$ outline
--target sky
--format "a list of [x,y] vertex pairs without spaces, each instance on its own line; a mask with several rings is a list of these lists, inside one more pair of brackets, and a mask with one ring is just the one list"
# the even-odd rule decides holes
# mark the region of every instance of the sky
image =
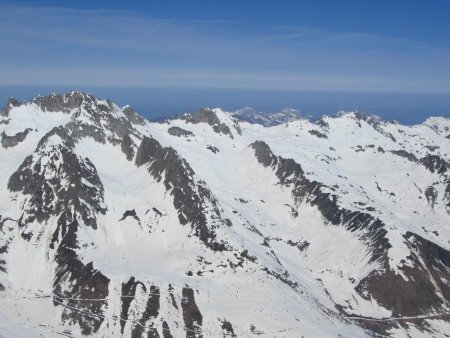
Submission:
[[279,110],[288,105],[312,114],[333,113],[338,110],[357,108],[414,122],[430,114],[450,116],[450,1],[431,0],[363,1],[286,1],[237,1],[233,0],[197,1],[112,1],[62,0],[0,1],[0,100],[13,95],[26,100],[33,95],[69,89],[85,90],[140,107],[145,115],[174,113],[207,105],[235,108],[251,105],[263,111]]

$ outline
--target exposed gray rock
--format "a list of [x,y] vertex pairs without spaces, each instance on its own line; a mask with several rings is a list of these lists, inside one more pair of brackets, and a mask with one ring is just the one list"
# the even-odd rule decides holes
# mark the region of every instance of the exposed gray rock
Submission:
[[18,100],[12,97],[10,98],[9,98],[6,104],[0,111],[0,116],[9,116],[9,112],[10,112],[12,108],[20,106],[22,104]]
[[440,148],[441,147],[437,146],[433,145],[434,146],[429,145],[425,145],[425,149],[426,147],[429,151],[433,152]]
[[170,283],[168,289],[169,289],[169,293],[171,300],[172,306],[177,310],[179,310],[179,308],[175,299],[174,293],[174,289],[172,285]]
[[252,324],[250,324],[250,330],[252,334],[257,335],[264,335],[265,333],[263,331],[259,330]]
[[320,117],[316,122],[316,124],[326,130],[330,129],[329,128],[329,124],[324,120],[324,117]]
[[152,209],[155,213],[157,215],[160,217],[164,215],[157,209],[158,208],[152,207]]
[[135,112],[132,107],[128,106],[123,107],[123,112],[127,117],[129,121],[133,124],[140,125],[145,125],[146,121],[146,120]]
[[425,166],[429,171],[433,173],[436,172],[439,174],[443,174],[449,170],[450,170],[450,163],[449,163],[444,159],[436,155],[429,154],[419,160],[419,163]]
[[13,147],[20,143],[24,141],[29,132],[33,131],[32,130],[31,128],[26,128],[23,132],[19,132],[13,136],[9,136],[4,132],[2,132],[1,137],[1,143],[3,148],[6,148]]
[[121,334],[124,334],[124,329],[129,317],[129,310],[131,303],[135,298],[136,294],[136,288],[140,285],[146,293],[147,290],[144,284],[138,281],[136,281],[134,277],[131,277],[127,283],[122,283],[121,292],[121,303],[122,301],[121,310],[120,322],[121,328]]
[[427,200],[427,201],[433,209],[436,202],[437,196],[438,194],[436,190],[433,186],[429,186],[425,191],[425,193],[424,193]]
[[187,114],[183,116],[186,121],[195,124],[202,123],[206,123],[213,127],[213,130],[217,133],[221,133],[227,135],[231,138],[234,138],[229,127],[226,124],[222,123],[215,113],[214,111],[202,108],[197,111],[197,113],[193,115]]
[[123,221],[124,220],[128,217],[132,217],[133,218],[140,224],[140,220],[136,213],[135,209],[131,209],[133,210],[129,210],[125,211],[122,217],[119,221]]
[[221,123],[220,119],[217,116],[212,110],[201,108],[193,115],[188,115],[186,116],[186,120],[191,123],[197,124],[200,123],[206,123],[212,126],[217,125]]
[[446,182],[446,186],[444,198],[447,202],[446,208],[450,208],[450,177]]
[[222,328],[224,335],[225,336],[237,337],[235,333],[234,332],[233,327],[231,323],[225,319],[224,318],[221,322],[222,324],[221,328]]
[[285,204],[285,207],[286,205],[289,209],[290,213],[291,216],[295,218],[296,217],[298,217],[298,212],[295,208],[288,204]]
[[206,148],[215,154],[219,152],[220,150],[216,147],[211,145],[207,145],[207,147]]
[[196,304],[193,289],[185,286],[182,290],[182,297],[181,304],[184,322],[186,327],[186,338],[199,338],[203,337],[202,332],[202,323],[203,317]]
[[168,128],[168,133],[173,136],[183,137],[187,137],[194,136],[194,135],[192,132],[176,126],[175,126]]
[[123,139],[126,135],[137,134],[132,124],[145,124],[145,120],[137,115],[131,108],[124,108],[123,115],[121,109],[108,100],[98,100],[92,95],[74,90],[63,95],[53,94],[46,96],[39,96],[32,99],[31,102],[37,105],[41,110],[51,112],[57,112],[72,113],[72,120],[65,126],[74,140],[78,140],[86,137],[90,137],[100,143],[106,143],[107,137],[113,137],[119,139]]
[[265,142],[261,141],[255,141],[255,142],[251,144],[251,146],[255,151],[255,155],[258,161],[265,167],[276,165],[278,161],[278,159],[272,152],[270,148]]
[[[103,193],[104,189],[95,168],[88,158],[83,159],[74,153],[73,149],[74,143],[63,127],[57,127],[45,135],[39,142],[34,154],[27,157],[15,173],[13,173],[8,182],[8,189],[13,192],[21,192],[27,196],[27,206],[19,220],[20,227],[24,227],[35,220],[41,224],[52,216],[56,216],[71,206],[79,213],[86,225],[96,228],[96,213],[105,213]],[[46,143],[53,137],[60,139],[60,144],[55,145]]]
[[302,252],[308,248],[310,244],[309,242],[305,241],[301,241],[293,242],[292,240],[288,240],[286,243],[291,246],[295,246],[301,252]]
[[[85,264],[79,260],[77,252],[79,248],[77,234],[80,225],[75,214],[67,209],[59,216],[57,224],[57,229],[53,237],[51,248],[56,250],[55,260],[57,266],[53,283],[53,301],[55,306],[63,306],[62,313],[62,318],[63,323],[74,324],[79,324],[82,335],[89,335],[97,332],[104,320],[103,310],[107,303],[107,298],[109,294],[109,279],[105,276],[97,269],[95,269],[92,262]],[[62,238],[59,242],[55,239]],[[85,315],[89,313],[92,315]]]
[[325,134],[320,132],[320,131],[314,129],[312,130],[307,131],[312,135],[317,137],[319,138],[326,139],[329,137]]
[[133,159],[135,152],[134,147],[134,143],[130,136],[127,134],[123,136],[123,137],[120,144],[121,144],[121,148],[122,152],[126,155],[127,160],[130,161]]
[[[403,273],[409,278],[406,280],[400,275],[389,269],[379,271],[375,270],[367,277],[362,280],[357,287],[361,295],[367,299],[371,296],[379,303],[393,311],[393,316],[415,316],[420,315],[425,312],[442,312],[446,302],[450,301],[450,252],[414,233],[408,232],[403,236],[414,254],[408,257],[412,264],[408,264],[402,268]],[[362,290],[370,290],[370,296],[366,295]],[[442,291],[445,301],[442,300],[439,295]],[[435,286],[436,284],[439,289],[438,293]]]
[[[72,121],[67,125],[67,129],[71,131],[72,136],[76,141],[85,137],[90,137],[100,143],[106,143],[107,139],[106,132],[108,132],[117,138],[122,139],[127,135],[136,134],[133,126],[128,119],[124,117],[120,117],[115,112],[116,107],[111,104],[106,105],[95,102],[83,101],[83,104],[78,111],[73,114]],[[84,114],[88,114],[90,122],[84,122],[83,119],[78,119]]]
[[143,333],[147,330],[147,337],[152,338],[158,338],[160,337],[157,330],[154,326],[153,320],[158,317],[160,306],[160,292],[157,286],[152,285],[149,290],[149,294],[145,310],[138,322],[134,327],[132,331],[131,336],[137,338],[142,337]]
[[415,163],[416,162],[418,161],[417,157],[413,154],[404,150],[390,150],[391,153],[398,156],[403,157],[410,161]]
[[[298,291],[298,286],[299,286],[297,282],[290,279],[290,274],[286,271],[285,270],[282,274],[274,270],[271,270],[266,267],[265,267],[261,270],[263,271],[269,275],[272,276],[281,282],[285,284],[295,290]],[[271,252],[273,256],[275,256],[276,261],[281,265],[277,257],[273,254],[273,249]]]
[[[178,154],[173,148],[163,146],[153,138],[144,137],[137,151],[135,162],[137,166],[146,165],[148,172],[159,182],[164,179],[163,183],[174,199],[174,205],[178,213],[178,217],[181,224],[191,224],[196,236],[211,249],[221,251],[227,249],[227,245],[216,238],[215,229],[219,224],[225,224],[220,214],[216,200],[210,191],[203,182],[196,180],[194,172],[187,162],[182,158]],[[216,220],[215,224],[208,221],[207,215]]]
[[229,138],[234,138],[231,132],[229,127],[225,124],[221,123],[216,125],[215,126],[214,124],[213,129],[216,133],[228,135],[231,137]]
[[173,338],[172,334],[171,333],[170,329],[166,321],[163,321],[162,325],[163,335],[164,338]]
[[[84,226],[97,227],[96,218],[96,213],[105,213],[106,209],[103,201],[103,186],[92,163],[87,158],[83,159],[73,152],[74,142],[64,128],[59,127],[53,129],[40,140],[33,155],[28,156],[8,181],[8,189],[13,192],[20,192],[28,198],[23,206],[23,212],[18,222],[22,237],[29,241],[34,235],[27,225],[36,221],[44,227],[46,221],[52,216],[58,217],[56,228],[52,236],[50,248],[56,250],[55,261],[57,266],[53,283],[54,294],[53,299],[55,306],[63,305],[62,316],[62,322],[80,325],[82,334],[91,334],[96,332],[103,321],[102,313],[107,301],[100,301],[108,296],[109,279],[93,267],[92,263],[84,264],[78,258],[78,231],[81,220]],[[49,142],[51,138],[56,138],[57,142]],[[83,313],[92,313],[88,317]]]
[[45,96],[39,96],[32,98],[31,102],[37,105],[42,111],[53,112],[61,112],[68,113],[75,109],[80,107],[83,101],[95,102],[95,97],[89,94],[76,91],[72,91],[62,95],[56,94],[52,94]]

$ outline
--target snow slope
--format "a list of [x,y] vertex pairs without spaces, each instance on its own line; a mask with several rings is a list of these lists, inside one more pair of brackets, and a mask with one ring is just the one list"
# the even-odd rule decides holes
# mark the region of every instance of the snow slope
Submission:
[[420,125],[408,126],[355,112],[323,117],[315,122],[294,118],[289,110],[286,117],[252,124],[220,109],[205,109],[157,124],[140,118],[129,106],[121,108],[107,100],[100,100],[88,94],[74,91],[65,94],[34,98],[29,102],[9,101],[0,113],[1,144],[0,151],[0,295],[3,304],[0,314],[0,335],[15,337],[52,336],[219,337],[223,336],[308,337],[439,336],[450,330],[450,158],[449,119],[432,117]]

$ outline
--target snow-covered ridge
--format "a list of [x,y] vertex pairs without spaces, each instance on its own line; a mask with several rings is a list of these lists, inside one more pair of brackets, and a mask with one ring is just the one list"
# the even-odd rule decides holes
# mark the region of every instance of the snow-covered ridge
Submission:
[[434,117],[414,127],[357,112],[346,112],[312,121],[301,117],[300,112],[288,110],[268,118],[247,109],[238,113],[206,108],[158,124],[140,117],[130,106],[120,107],[108,100],[100,100],[89,94],[74,91],[61,95],[37,96],[27,103],[10,100],[0,114],[0,276],[0,296],[4,305],[0,311],[0,336],[55,336],[62,332],[69,335],[120,336],[260,336],[313,337],[384,335],[439,336],[449,331],[450,257],[450,140],[448,136],[449,119]]

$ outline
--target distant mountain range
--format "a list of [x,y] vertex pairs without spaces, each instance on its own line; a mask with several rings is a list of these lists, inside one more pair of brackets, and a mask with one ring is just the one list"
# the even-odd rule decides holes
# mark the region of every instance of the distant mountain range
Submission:
[[255,111],[249,107],[245,107],[243,108],[231,113],[231,117],[232,116],[240,121],[243,121],[255,124],[259,124],[268,127],[293,121],[298,120],[304,118],[301,114],[299,110],[288,108],[283,109],[281,112],[273,113],[260,113]]
[[421,124],[408,126],[357,112],[347,112],[310,121],[291,108],[269,116],[246,108],[233,112],[210,108],[155,123],[140,117],[130,106],[121,107],[86,93],[72,91],[62,95],[37,96],[25,103],[11,98],[0,112],[0,337],[50,337],[90,335],[98,337],[332,337],[444,337],[450,330],[450,118],[431,117]]

